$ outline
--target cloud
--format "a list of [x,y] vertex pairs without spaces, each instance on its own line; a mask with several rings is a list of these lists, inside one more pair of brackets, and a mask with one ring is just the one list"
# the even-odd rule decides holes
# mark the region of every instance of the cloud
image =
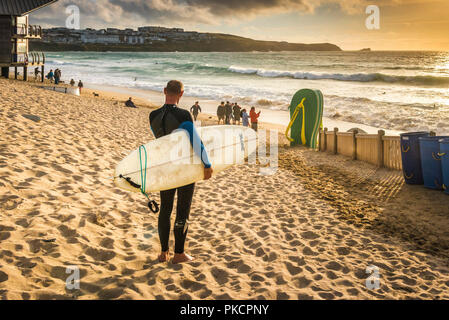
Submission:
[[[172,26],[177,25],[220,24],[226,21],[234,22],[251,19],[263,15],[271,15],[280,13],[291,12],[313,13],[316,8],[326,4],[335,4],[348,13],[364,13],[364,7],[373,2],[366,0],[347,0],[343,1],[335,0],[61,0],[56,3],[39,11],[32,15],[33,22],[45,25],[52,25],[63,26],[67,17],[65,9],[68,5],[75,4],[80,8],[82,27],[94,27],[115,26],[119,27],[155,24],[168,25]],[[392,5],[411,2],[404,0],[376,0],[377,5]],[[415,0],[415,2],[422,2],[425,0]]]

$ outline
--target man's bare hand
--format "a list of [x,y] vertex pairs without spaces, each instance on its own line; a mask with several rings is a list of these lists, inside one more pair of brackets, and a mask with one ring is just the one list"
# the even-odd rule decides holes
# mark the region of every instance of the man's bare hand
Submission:
[[207,180],[211,178],[212,177],[213,169],[211,168],[204,168],[204,180]]

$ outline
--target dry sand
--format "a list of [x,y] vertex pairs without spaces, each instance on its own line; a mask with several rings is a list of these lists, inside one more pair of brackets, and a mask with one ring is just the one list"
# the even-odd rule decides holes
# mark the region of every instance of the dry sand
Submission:
[[[7,299],[280,299],[449,299],[449,195],[403,184],[400,172],[377,169],[369,164],[298,148],[279,148],[279,171],[273,176],[260,176],[258,165],[237,166],[208,181],[197,183],[186,250],[197,259],[192,264],[176,265],[155,261],[160,250],[157,233],[157,216],[148,211],[144,197],[116,189],[110,179],[116,163],[137,146],[152,139],[148,123],[149,108],[130,109],[122,106],[126,97],[93,97],[87,89],[82,98],[48,91],[12,80],[0,80],[0,297]],[[66,266],[79,266],[81,278],[79,291],[66,289]],[[366,287],[366,267],[376,265],[380,273],[380,288],[372,291]],[[41,117],[40,123],[24,118],[21,114],[32,114]]]

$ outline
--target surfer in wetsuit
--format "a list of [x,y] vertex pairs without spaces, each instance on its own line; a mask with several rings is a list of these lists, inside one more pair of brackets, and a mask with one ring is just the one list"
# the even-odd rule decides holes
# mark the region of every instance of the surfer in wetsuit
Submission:
[[190,111],[193,115],[194,117],[194,119],[196,122],[199,112],[203,112],[202,111],[198,101],[196,101],[194,105],[191,107]]
[[[172,80],[167,85],[164,91],[166,98],[164,106],[150,113],[150,124],[154,135],[157,138],[170,134],[174,131],[180,129],[186,130],[189,134],[191,143],[195,152],[200,158],[204,166],[204,180],[210,179],[213,172],[207,153],[201,140],[193,124],[193,120],[191,114],[186,110],[178,108],[177,105],[184,92],[184,86],[180,81]],[[194,192],[195,184],[191,184],[178,188],[160,192],[161,206],[158,222],[158,229],[161,246],[161,253],[159,257],[159,262],[166,262],[169,258],[169,250],[170,218],[174,202],[174,198],[176,191],[178,195],[177,204],[175,226],[174,224],[175,247],[175,253],[172,262],[177,263],[187,262],[194,259],[184,252],[184,248],[188,227],[188,221]]]

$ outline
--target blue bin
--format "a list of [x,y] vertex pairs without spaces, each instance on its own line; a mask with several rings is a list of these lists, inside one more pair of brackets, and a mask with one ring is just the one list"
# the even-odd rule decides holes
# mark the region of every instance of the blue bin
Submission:
[[442,167],[443,185],[444,190],[445,188],[445,193],[449,194],[449,138],[445,138],[447,139],[441,139],[440,142],[440,156],[442,160],[441,163]]
[[410,133],[405,133],[400,135],[401,139],[401,147],[402,163],[404,179],[407,184],[412,184],[421,185],[424,183],[423,178],[421,166],[421,158],[419,140],[420,137],[426,137],[430,136],[430,132],[412,132]]
[[437,137],[423,137],[419,138],[421,158],[422,172],[423,174],[424,186],[428,188],[439,190],[443,190],[442,167],[442,160],[440,152],[440,140],[448,137],[444,137],[441,136]]

